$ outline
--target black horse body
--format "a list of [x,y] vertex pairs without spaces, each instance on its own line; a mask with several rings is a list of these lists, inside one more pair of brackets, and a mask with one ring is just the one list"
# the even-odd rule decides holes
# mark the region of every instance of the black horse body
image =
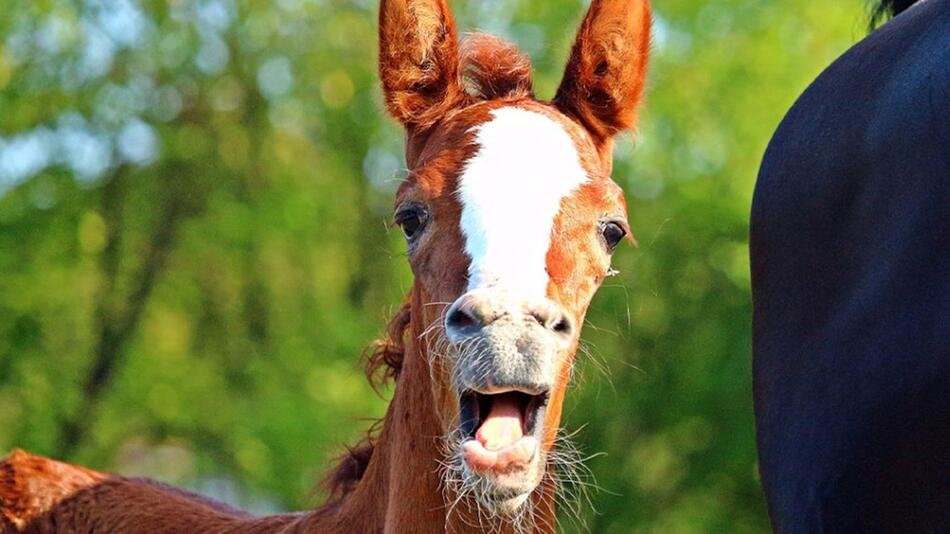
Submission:
[[950,0],[923,0],[880,28],[837,60],[808,88],[781,123],[765,155],[755,193],[751,224],[751,248],[754,312],[754,386],[761,474],[774,527],[781,532],[950,532]]

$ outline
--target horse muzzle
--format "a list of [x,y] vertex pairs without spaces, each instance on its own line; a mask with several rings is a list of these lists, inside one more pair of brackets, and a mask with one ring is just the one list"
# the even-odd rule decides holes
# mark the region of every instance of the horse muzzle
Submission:
[[542,449],[545,417],[551,391],[555,384],[559,363],[573,341],[574,325],[570,317],[551,301],[519,301],[497,291],[476,290],[463,295],[450,308],[446,316],[446,333],[454,347],[453,382],[459,394],[459,428],[462,438],[459,452],[464,464],[463,473],[468,482],[479,485],[483,490],[477,493],[484,504],[500,510],[517,508],[537,486],[544,473],[544,453]]

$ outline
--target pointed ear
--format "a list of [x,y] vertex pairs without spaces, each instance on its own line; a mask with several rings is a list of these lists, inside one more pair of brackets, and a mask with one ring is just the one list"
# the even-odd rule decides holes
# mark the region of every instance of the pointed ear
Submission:
[[381,0],[379,23],[379,68],[386,104],[390,113],[410,131],[422,130],[431,126],[447,112],[462,102],[465,95],[459,72],[458,45],[455,25],[445,0]]
[[578,119],[591,133],[600,150],[609,150],[611,138],[618,132],[634,126],[643,89],[650,42],[651,17],[648,0],[593,0],[578,32],[564,76],[553,102],[561,111]]

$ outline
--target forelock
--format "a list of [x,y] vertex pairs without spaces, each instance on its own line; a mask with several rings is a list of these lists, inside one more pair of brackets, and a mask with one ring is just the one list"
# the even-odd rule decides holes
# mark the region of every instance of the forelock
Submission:
[[514,44],[487,33],[473,32],[465,35],[460,48],[460,59],[461,71],[466,90],[469,94],[478,98],[488,100],[507,97],[533,97],[532,68],[530,58]]

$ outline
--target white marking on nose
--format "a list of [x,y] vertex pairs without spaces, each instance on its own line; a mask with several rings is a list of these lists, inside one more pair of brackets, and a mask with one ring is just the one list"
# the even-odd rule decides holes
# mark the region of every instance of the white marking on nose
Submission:
[[459,180],[458,194],[462,209],[460,224],[465,240],[465,251],[471,259],[468,290],[484,287],[499,287],[523,297],[540,299],[545,296],[549,279],[546,268],[546,257],[550,244],[552,229],[563,199],[590,179],[581,164],[574,142],[562,126],[545,115],[515,107],[505,107],[492,112],[493,118],[479,127],[475,139],[479,149],[467,164]]

